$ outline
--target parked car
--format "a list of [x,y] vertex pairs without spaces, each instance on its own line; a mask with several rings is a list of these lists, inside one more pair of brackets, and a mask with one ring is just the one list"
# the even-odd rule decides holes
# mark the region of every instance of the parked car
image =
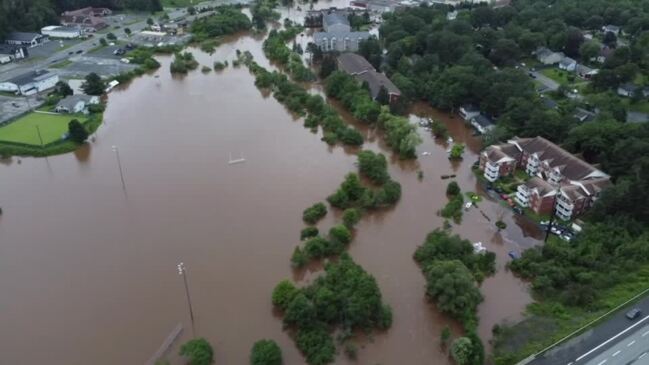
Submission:
[[80,50],[76,51],[76,54],[80,54],[84,51],[83,50]]
[[534,79],[536,79],[536,75],[534,73],[530,72],[529,71],[528,76]]
[[641,316],[642,312],[639,308],[634,308],[630,310],[624,315],[630,320],[634,320]]
[[513,251],[509,251],[508,254],[512,259],[517,259],[519,256],[517,252],[512,250]]
[[132,50],[134,47],[132,43],[129,43],[125,45],[125,49],[128,50]]

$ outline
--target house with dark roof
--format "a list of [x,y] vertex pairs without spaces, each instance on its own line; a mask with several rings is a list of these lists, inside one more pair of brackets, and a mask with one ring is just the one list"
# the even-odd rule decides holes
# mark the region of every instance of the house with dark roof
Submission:
[[0,91],[12,92],[23,95],[31,95],[54,87],[59,80],[59,78],[57,74],[44,70],[38,70],[29,72],[4,81],[0,82]]
[[373,99],[377,98],[381,89],[385,89],[388,94],[390,103],[396,101],[401,95],[400,89],[389,80],[385,74],[377,72],[373,66],[363,57],[357,54],[351,53],[344,53],[337,57],[337,62],[339,69],[350,75],[355,77],[360,82],[367,83],[369,87],[371,95]]
[[586,80],[590,80],[594,75],[598,74],[599,70],[595,69],[593,69],[582,64],[577,64],[575,68],[575,73],[581,78]]
[[39,45],[47,41],[48,39],[47,37],[42,35],[43,34],[28,32],[10,32],[5,39],[5,44],[16,45],[20,45],[30,47],[34,47]]
[[617,90],[617,94],[624,97],[631,97],[635,94],[639,87],[636,85],[632,83],[627,83],[620,85]]
[[478,115],[471,118],[470,122],[473,127],[481,134],[483,134],[487,132],[495,127],[495,125],[492,120],[488,117],[482,114],[478,114]]
[[561,219],[568,220],[580,215],[590,208],[599,197],[601,192],[611,185],[610,176],[590,164],[582,160],[542,137],[534,138],[515,138],[504,144],[488,146],[481,154],[479,165],[484,172],[484,177],[489,181],[493,182],[502,176],[513,173],[517,169],[525,171],[531,178],[525,183],[518,186],[514,200],[522,207],[532,209],[538,214],[550,214],[554,212]]
[[0,64],[3,64],[28,57],[27,47],[23,46],[0,44]]

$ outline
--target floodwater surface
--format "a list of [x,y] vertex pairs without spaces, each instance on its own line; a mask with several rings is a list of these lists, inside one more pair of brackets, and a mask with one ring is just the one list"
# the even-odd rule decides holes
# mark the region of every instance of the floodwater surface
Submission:
[[[285,278],[297,279],[300,286],[320,272],[294,273],[289,260],[303,226],[301,215],[303,209],[333,193],[347,172],[355,171],[355,150],[327,146],[271,97],[261,94],[246,68],[230,68],[218,73],[191,72],[185,77],[173,77],[168,73],[170,57],[161,57],[162,68],[110,94],[104,122],[88,145],[71,154],[47,158],[13,158],[0,163],[0,205],[4,212],[0,220],[0,351],[4,364],[145,364],[177,324],[182,323],[185,330],[170,351],[177,352],[179,343],[192,335],[182,278],[177,274],[176,265],[184,261],[196,320],[195,333],[214,344],[216,364],[246,364],[252,343],[261,338],[275,339],[282,348],[286,364],[305,363],[273,309],[269,298],[276,283]],[[446,364],[450,362],[439,344],[440,331],[448,324],[458,334],[458,326],[437,311],[425,298],[425,280],[411,256],[429,232],[443,224],[436,212],[446,204],[444,174],[454,174],[463,191],[481,191],[470,167],[476,160],[481,145],[460,119],[418,104],[410,117],[414,124],[424,117],[447,124],[454,138],[469,145],[462,162],[451,164],[446,156],[446,144],[420,128],[424,141],[417,152],[431,152],[415,161],[399,161],[373,132],[365,131],[370,140],[364,147],[390,155],[390,174],[402,184],[403,198],[394,208],[363,217],[349,250],[352,257],[376,278],[386,301],[394,310],[393,328],[360,340],[359,364]],[[480,306],[480,335],[488,342],[493,324],[518,319],[530,298],[525,285],[505,270],[509,250],[519,251],[538,242],[498,202],[486,200],[466,213],[461,225],[453,225],[453,231],[474,242],[480,241],[497,254],[498,274],[485,280],[481,288],[486,300]],[[213,56],[192,49],[202,66],[234,58],[237,50],[250,50],[261,65],[270,67],[261,50],[261,37],[241,36],[221,46]],[[114,146],[118,149],[127,189],[122,188]],[[341,218],[334,211],[319,224],[326,228]],[[493,223],[502,217],[509,227],[498,233]],[[352,363],[339,354],[336,364]],[[245,158],[243,163],[229,164],[230,159]],[[419,169],[425,174],[421,181],[416,175]]]

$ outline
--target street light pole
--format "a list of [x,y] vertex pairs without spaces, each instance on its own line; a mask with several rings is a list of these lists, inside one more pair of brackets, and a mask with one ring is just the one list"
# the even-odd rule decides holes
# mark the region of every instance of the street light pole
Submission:
[[119,170],[120,174],[121,181],[123,189],[126,193],[126,189],[124,177],[122,168],[121,161],[118,148],[117,146],[113,145],[111,149],[115,152]]
[[190,295],[188,287],[187,273],[186,268],[183,262],[181,262],[177,265],[178,273],[178,274],[182,276],[183,278],[186,296],[188,304],[191,322],[192,328],[192,334],[194,338],[196,337],[193,310]]

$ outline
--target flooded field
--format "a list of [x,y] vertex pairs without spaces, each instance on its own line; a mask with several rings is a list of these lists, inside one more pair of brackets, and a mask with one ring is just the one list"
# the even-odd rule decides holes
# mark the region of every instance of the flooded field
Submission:
[[[184,323],[183,342],[192,334],[182,280],[175,268],[181,260],[186,265],[196,320],[196,333],[214,344],[216,364],[246,364],[254,340],[272,338],[282,346],[286,365],[304,362],[273,310],[269,297],[276,282],[288,277],[302,282],[319,273],[294,273],[288,260],[299,239],[302,209],[332,194],[347,172],[354,171],[355,151],[326,145],[273,99],[260,93],[246,68],[229,68],[219,73],[195,71],[184,77],[172,77],[169,72],[170,57],[161,57],[162,68],[109,95],[104,123],[88,145],[74,153],[50,158],[15,158],[1,161],[0,229],[0,353],[7,364],[144,364],[178,323]],[[431,152],[415,161],[398,161],[371,131],[365,147],[390,155],[390,174],[402,184],[402,198],[395,208],[364,217],[349,250],[353,258],[376,277],[386,301],[394,308],[393,328],[362,341],[358,364],[445,364],[449,362],[438,346],[440,331],[446,325],[455,326],[424,299],[424,278],[411,256],[428,232],[441,226],[443,219],[436,214],[446,202],[446,183],[439,175],[454,174],[463,191],[481,191],[470,167],[476,160],[481,145],[459,118],[417,105],[410,118],[414,122],[427,117],[446,124],[454,138],[469,145],[462,162],[451,164],[446,156],[446,144],[435,141],[427,130],[420,129],[424,141],[417,152]],[[497,254],[498,274],[485,280],[481,288],[486,300],[480,307],[480,335],[488,342],[493,325],[507,319],[516,320],[530,299],[524,284],[504,269],[510,249],[519,251],[536,243],[531,230],[521,228],[498,202],[486,200],[466,213],[461,225],[453,225],[453,231],[472,241],[480,241]],[[262,37],[243,36],[230,39],[211,56],[192,48],[201,66],[235,58],[236,49],[251,51],[260,65],[270,67],[261,50]],[[123,191],[116,156],[111,146],[118,147],[127,188]],[[499,233],[493,223],[502,216],[509,228]],[[320,224],[328,228],[335,220],[337,214],[330,214]],[[247,162],[231,165],[228,160],[243,157]],[[336,364],[349,363],[341,354]],[[422,181],[417,178],[418,169],[425,173]]]

